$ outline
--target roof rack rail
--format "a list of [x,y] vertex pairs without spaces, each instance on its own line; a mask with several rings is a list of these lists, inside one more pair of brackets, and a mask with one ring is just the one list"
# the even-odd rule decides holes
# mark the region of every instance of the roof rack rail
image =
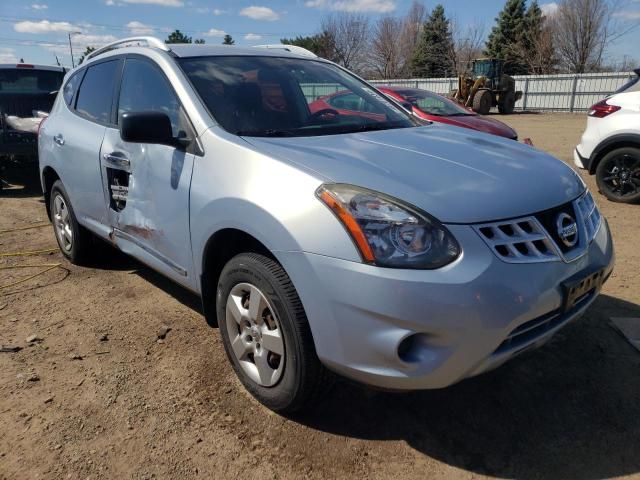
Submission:
[[88,54],[85,58],[88,60],[109,51],[130,46],[144,46],[157,48],[166,51],[170,51],[170,48],[161,40],[155,37],[147,36],[141,36],[139,37],[130,37],[115,41],[104,46]]
[[267,44],[263,45],[255,45],[254,48],[278,49],[283,50],[296,54],[309,57],[318,58],[318,56],[314,53],[309,50],[299,46],[294,45],[282,44]]

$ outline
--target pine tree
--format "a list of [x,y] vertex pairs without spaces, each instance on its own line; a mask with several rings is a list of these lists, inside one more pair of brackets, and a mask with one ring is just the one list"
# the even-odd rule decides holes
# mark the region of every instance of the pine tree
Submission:
[[222,44],[225,45],[234,45],[235,43],[235,42],[230,34],[225,34]]
[[424,24],[421,36],[411,62],[411,72],[413,76],[426,77],[446,77],[454,74],[454,65],[452,59],[453,43],[449,20],[445,17],[445,11],[443,5],[437,5],[432,12]]
[[87,46],[84,52],[78,61],[78,65],[82,64],[87,55],[96,50],[94,47],[88,46]]
[[337,58],[334,45],[330,35],[328,32],[323,31],[323,32],[310,36],[298,36],[294,38],[283,38],[279,41],[283,44],[299,46],[308,50],[314,53],[320,57],[335,61]]
[[192,38],[184,34],[178,29],[170,34],[165,41],[166,44],[187,43],[192,43]]
[[526,22],[525,18],[526,0],[507,0],[506,4],[496,20],[497,24],[493,28],[489,36],[486,47],[485,54],[490,57],[505,60],[504,73],[512,75],[522,73],[526,73],[526,67],[524,72],[517,55],[514,51],[514,46],[521,44],[525,29]]

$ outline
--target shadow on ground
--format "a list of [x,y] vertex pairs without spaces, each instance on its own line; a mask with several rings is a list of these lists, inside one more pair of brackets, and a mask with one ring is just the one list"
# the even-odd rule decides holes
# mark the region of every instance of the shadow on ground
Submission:
[[510,478],[573,478],[594,479],[640,473],[640,354],[607,324],[609,316],[640,316],[640,306],[607,296],[601,296],[582,319],[564,329],[546,346],[495,371],[463,382],[447,389],[403,394],[376,392],[348,384],[339,384],[312,417],[299,421],[315,429],[349,437],[378,440],[403,440],[419,452],[453,466],[477,473]]

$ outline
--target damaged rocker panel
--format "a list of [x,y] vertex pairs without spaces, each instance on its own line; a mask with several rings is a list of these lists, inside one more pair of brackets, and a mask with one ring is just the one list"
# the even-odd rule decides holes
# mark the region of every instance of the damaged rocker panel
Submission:
[[159,260],[168,266],[180,275],[184,277],[188,276],[188,271],[163,255],[151,248],[134,236],[124,231],[114,227],[112,234],[113,237],[121,238],[134,244]]

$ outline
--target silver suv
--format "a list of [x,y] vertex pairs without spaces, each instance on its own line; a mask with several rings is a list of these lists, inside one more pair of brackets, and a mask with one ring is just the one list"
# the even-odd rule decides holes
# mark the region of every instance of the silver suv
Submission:
[[[92,236],[101,238],[201,296],[207,321],[220,329],[227,355],[243,385],[262,403],[277,411],[299,410],[327,388],[333,372],[370,385],[401,390],[440,388],[493,368],[523,352],[540,345],[589,306],[613,269],[613,247],[609,230],[580,177],[566,164],[530,147],[468,129],[421,123],[370,85],[330,61],[281,49],[165,44],[151,37],[125,40],[92,53],[85,64],[69,73],[51,114],[39,131],[40,170],[48,209],[62,254],[74,263],[86,260],[92,249]],[[345,104],[319,107],[316,99],[340,91]]]

